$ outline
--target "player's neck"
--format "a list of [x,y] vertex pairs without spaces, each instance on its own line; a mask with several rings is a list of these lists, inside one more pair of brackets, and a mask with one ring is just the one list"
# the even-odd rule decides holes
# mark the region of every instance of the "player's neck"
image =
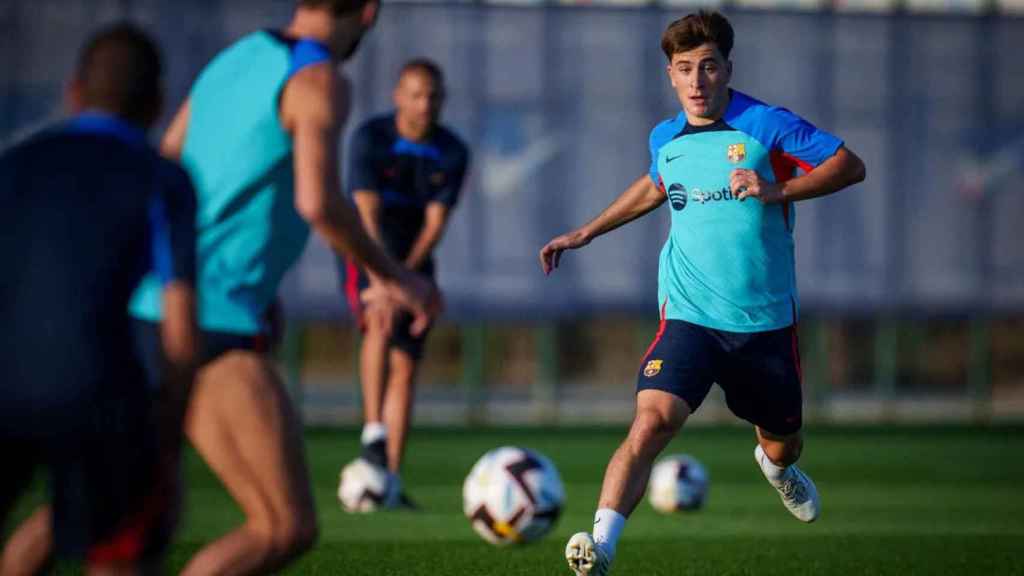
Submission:
[[432,132],[433,126],[428,124],[426,127],[421,127],[403,119],[400,115],[396,114],[395,119],[395,124],[397,132],[403,139],[414,142],[418,142],[427,140]]
[[320,12],[300,8],[295,13],[290,23],[284,30],[285,35],[295,38],[307,38],[316,40],[328,46],[336,24],[332,18]]

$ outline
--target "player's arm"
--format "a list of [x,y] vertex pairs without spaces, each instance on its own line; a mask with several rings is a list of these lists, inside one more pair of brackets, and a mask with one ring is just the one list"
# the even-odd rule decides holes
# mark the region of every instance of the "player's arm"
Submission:
[[410,274],[384,252],[383,248],[367,234],[355,209],[341,195],[337,159],[339,155],[339,135],[348,110],[346,87],[340,86],[330,65],[325,63],[308,67],[297,73],[287,85],[281,99],[281,117],[286,128],[292,135],[294,146],[295,204],[297,211],[337,254],[350,256],[359,264],[376,274],[386,283],[389,295],[416,314],[413,332],[423,330],[429,322],[427,310],[434,314],[436,297],[429,285]]
[[171,160],[180,161],[181,155],[183,149],[190,116],[190,99],[186,99],[184,103],[179,108],[165,132],[161,140],[160,147],[160,151],[163,156]]
[[665,191],[651,179],[649,175],[645,174],[632,183],[617,199],[595,218],[585,225],[573,231],[554,238],[542,248],[539,255],[542,269],[546,275],[558,266],[562,252],[567,249],[575,249],[584,246],[597,237],[646,214],[661,205],[667,197]]
[[416,270],[432,252],[442,237],[450,214],[449,206],[440,202],[429,202],[426,207],[423,226],[408,255],[405,260],[405,264],[408,268]]
[[805,174],[781,183],[770,183],[759,176],[755,171],[747,169],[738,169],[733,171],[730,178],[730,187],[741,201],[749,197],[756,198],[766,203],[779,202],[794,202],[828,195],[864,180],[866,175],[865,165],[859,157],[843,145],[833,155]]

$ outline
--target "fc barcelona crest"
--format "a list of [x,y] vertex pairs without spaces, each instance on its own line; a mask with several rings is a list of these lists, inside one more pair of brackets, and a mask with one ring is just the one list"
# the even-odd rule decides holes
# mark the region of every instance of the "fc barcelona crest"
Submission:
[[731,163],[741,163],[745,158],[745,145],[741,142],[736,144],[732,144],[727,147],[727,157]]
[[660,360],[652,360],[648,361],[643,371],[643,375],[648,378],[656,376],[661,370],[663,361],[659,359]]

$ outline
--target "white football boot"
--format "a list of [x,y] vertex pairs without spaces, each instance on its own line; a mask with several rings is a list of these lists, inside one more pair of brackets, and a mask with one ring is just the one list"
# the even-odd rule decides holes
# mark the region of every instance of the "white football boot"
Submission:
[[[820,510],[820,499],[813,481],[794,464],[789,466],[780,480],[772,480],[765,474],[766,479],[779,492],[781,500],[789,512],[800,521],[810,523],[818,518]],[[755,448],[755,459],[764,474],[764,462],[770,462],[760,445]]]
[[611,560],[601,546],[595,543],[591,535],[585,532],[580,532],[573,535],[569,540],[566,547],[565,555],[570,568],[576,576],[608,576],[610,569]]

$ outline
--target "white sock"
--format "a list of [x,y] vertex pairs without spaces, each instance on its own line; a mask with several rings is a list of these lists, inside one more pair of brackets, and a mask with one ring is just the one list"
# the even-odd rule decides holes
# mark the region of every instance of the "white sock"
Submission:
[[626,522],[626,518],[615,510],[610,508],[600,508],[595,514],[594,524],[592,534],[596,543],[600,544],[610,558],[614,557],[617,542]]
[[366,445],[370,444],[379,440],[386,439],[387,435],[387,430],[385,425],[380,422],[369,422],[364,425],[361,435],[361,444]]
[[757,445],[756,452],[757,460],[768,481],[777,482],[781,481],[789,467],[781,467],[772,462],[765,453],[760,445]]

